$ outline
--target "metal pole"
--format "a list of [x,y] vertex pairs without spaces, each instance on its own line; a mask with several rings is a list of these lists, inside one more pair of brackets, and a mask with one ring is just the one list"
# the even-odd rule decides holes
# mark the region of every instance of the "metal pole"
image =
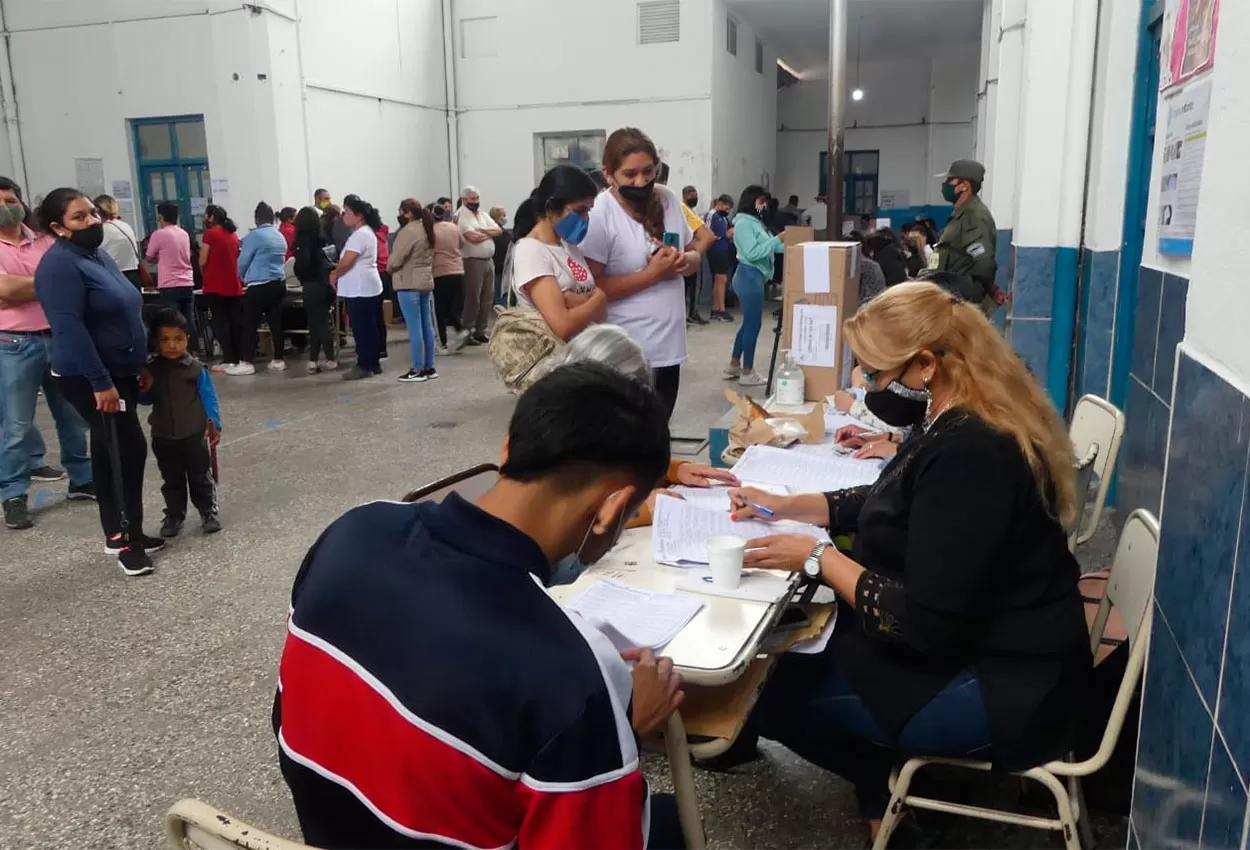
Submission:
[[827,184],[828,238],[835,240],[841,238],[841,225],[844,208],[843,189],[844,129],[845,122],[848,12],[849,0],[830,0],[829,53],[829,103],[827,153]]

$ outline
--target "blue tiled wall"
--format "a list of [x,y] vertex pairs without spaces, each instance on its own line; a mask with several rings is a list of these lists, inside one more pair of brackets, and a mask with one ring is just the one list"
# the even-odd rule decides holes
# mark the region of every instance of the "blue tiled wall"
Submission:
[[1160,508],[1169,417],[1171,413],[1173,367],[1176,348],[1183,334],[1188,284],[1187,279],[1142,266],[1139,271],[1133,349],[1125,405],[1126,425],[1118,486],[1117,504],[1121,517],[1141,506],[1157,514]]
[[1077,347],[1076,396],[1092,393],[1105,398],[1109,393],[1109,379],[1119,255],[1118,251],[1096,251],[1082,249],[1082,270],[1079,333]]
[[[1250,774],[1250,565],[1250,522],[1246,486],[1250,449],[1250,399],[1200,363],[1182,353],[1176,377],[1172,434],[1178,435],[1167,447],[1167,478],[1155,602],[1155,620],[1145,685],[1129,845],[1143,847],[1188,846],[1206,848],[1240,848],[1247,807],[1246,777]],[[1172,305],[1168,282],[1155,274],[1143,277],[1143,296],[1159,291],[1155,304]],[[1136,398],[1154,395],[1135,374]],[[1173,359],[1168,357],[1162,377],[1171,380]],[[1158,376],[1160,362],[1154,362],[1152,379]],[[1161,335],[1155,348],[1168,343]]]
[[1011,292],[1011,313],[1007,322],[1009,338],[1014,349],[1021,355],[1042,385],[1046,385],[1047,380],[1052,302],[1054,288],[1057,248],[1047,247],[1015,246],[1014,269]]

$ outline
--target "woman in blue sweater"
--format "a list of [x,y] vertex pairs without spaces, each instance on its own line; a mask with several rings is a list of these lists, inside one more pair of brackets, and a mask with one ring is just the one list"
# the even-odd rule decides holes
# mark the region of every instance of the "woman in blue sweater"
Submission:
[[741,387],[763,386],[767,380],[753,370],[755,348],[761,328],[765,286],[774,274],[774,256],[785,249],[780,236],[772,235],[760,218],[767,208],[769,195],[761,185],[751,185],[746,188],[741,195],[733,222],[733,241],[739,263],[732,281],[733,290],[738,296],[743,312],[743,321],[735,337],[730,364],[723,372],[727,380],[737,379]]
[[[107,254],[99,249],[104,229],[91,201],[75,188],[58,188],[46,197],[39,210],[40,221],[56,241],[38,265],[34,278],[36,296],[47,317],[52,333],[51,369],[62,392],[90,427],[92,468],[97,487],[101,522],[106,538],[106,553],[117,555],[124,573],[131,576],[149,573],[154,569],[147,553],[163,547],[164,541],[142,533],[142,494],[147,445],[137,414],[139,386],[151,380],[146,373],[147,333],[141,317],[142,297]],[[110,435],[105,423],[115,425],[119,451],[119,469],[110,461]],[[123,529],[123,511],[128,523]]]

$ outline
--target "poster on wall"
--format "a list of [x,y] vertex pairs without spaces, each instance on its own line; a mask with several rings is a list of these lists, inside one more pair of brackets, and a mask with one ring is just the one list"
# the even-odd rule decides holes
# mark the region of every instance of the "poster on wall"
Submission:
[[1163,22],[1160,64],[1160,90],[1163,91],[1178,85],[1213,66],[1215,55],[1219,0],[1167,0]]
[[1207,80],[1190,88],[1167,103],[1168,111],[1158,187],[1159,199],[1157,207],[1159,246],[1160,253],[1190,255],[1192,251],[1203,164],[1212,86],[1211,80]]
[[74,159],[76,187],[89,198],[94,198],[105,193],[105,185],[103,159],[96,157],[82,157]]

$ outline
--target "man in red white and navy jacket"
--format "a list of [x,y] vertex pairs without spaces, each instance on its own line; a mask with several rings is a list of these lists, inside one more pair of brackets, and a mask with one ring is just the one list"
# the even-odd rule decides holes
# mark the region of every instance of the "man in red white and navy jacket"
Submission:
[[323,848],[637,848],[681,844],[672,802],[651,807],[634,736],[658,729],[681,701],[680,683],[669,660],[636,650],[621,655],[604,635],[558,606],[543,588],[576,577],[582,566],[600,559],[669,465],[667,410],[651,388],[602,365],[582,363],[555,369],[518,399],[497,484],[473,504],[453,493],[440,504],[376,502],[353,509],[331,525],[309,551],[296,577],[273,714],[282,771],[290,786],[306,842]]

